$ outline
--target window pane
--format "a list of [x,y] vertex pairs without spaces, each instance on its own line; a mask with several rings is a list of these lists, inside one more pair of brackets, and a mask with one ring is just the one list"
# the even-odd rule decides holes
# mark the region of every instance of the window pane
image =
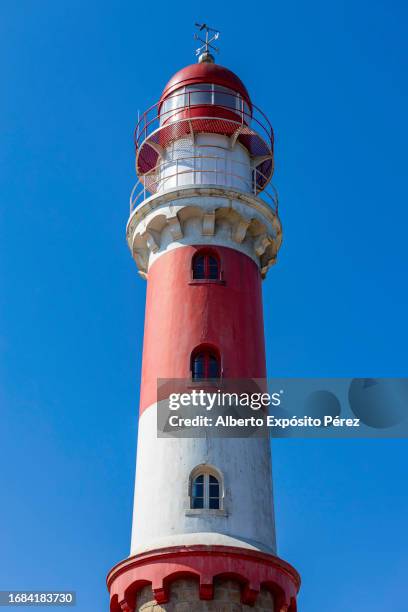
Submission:
[[204,368],[204,354],[201,353],[194,357],[192,372],[194,378],[204,378],[205,373]]
[[219,495],[219,487],[218,483],[216,484],[210,484],[210,497],[212,498],[217,497],[218,499]]
[[204,475],[200,474],[194,479],[192,489],[192,508],[197,509],[204,508]]
[[219,509],[219,498],[217,498],[211,499],[210,497],[209,504],[209,508],[212,509]]
[[165,100],[162,105],[161,108],[161,115],[165,115],[168,111],[170,107],[170,100]]
[[196,482],[193,486],[193,497],[204,497],[204,485],[202,484],[196,484]]
[[180,88],[182,89],[178,90],[172,94],[172,98],[173,102],[172,101],[173,108],[180,108],[184,106],[185,106],[185,101],[184,88]]
[[205,277],[205,259],[203,255],[195,257],[193,267],[193,278],[198,279],[204,279]]
[[219,367],[218,360],[214,355],[210,355],[209,358],[209,365],[208,372],[209,378],[218,378],[219,376]]
[[174,92],[172,93],[166,101],[166,105],[168,110],[173,110],[181,107],[185,105],[185,98],[184,94],[183,89],[181,89]]
[[219,274],[218,269],[218,262],[216,258],[212,256],[208,256],[208,278],[211,279],[218,279]]
[[191,85],[186,87],[186,104],[195,105],[204,104],[208,105],[212,103],[212,84],[200,84],[198,85]]
[[217,478],[215,476],[211,475],[210,474],[209,479],[210,484],[219,484],[219,482]]
[[230,90],[224,87],[218,85],[214,85],[214,104],[230,108],[235,109],[236,103],[236,94]]

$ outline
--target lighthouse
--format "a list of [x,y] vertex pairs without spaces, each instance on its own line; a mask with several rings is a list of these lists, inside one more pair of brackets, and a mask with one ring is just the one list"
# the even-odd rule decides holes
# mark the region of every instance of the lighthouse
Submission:
[[270,444],[267,437],[159,437],[157,431],[158,379],[188,380],[192,387],[211,381],[266,378],[262,298],[262,281],[275,263],[282,238],[277,195],[270,182],[274,171],[274,133],[268,118],[255,104],[240,78],[227,68],[215,63],[212,44],[219,34],[202,25],[198,37],[205,35],[197,62],[178,71],[165,86],[158,102],[141,115],[135,132],[137,184],[131,194],[130,215],[126,230],[127,242],[140,274],[147,282],[131,555],[112,569],[107,577],[111,612],[206,611],[266,610],[276,612],[295,612],[300,579],[295,569],[277,555],[274,517]]

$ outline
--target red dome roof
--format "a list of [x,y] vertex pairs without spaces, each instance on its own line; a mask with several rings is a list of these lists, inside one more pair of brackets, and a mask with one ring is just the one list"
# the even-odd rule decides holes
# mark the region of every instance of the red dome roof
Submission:
[[246,102],[252,107],[251,101],[247,89],[238,76],[228,69],[218,64],[204,62],[190,65],[177,72],[170,80],[165,87],[161,97],[160,102],[171,93],[183,86],[188,85],[202,83],[212,83],[226,87],[242,95]]

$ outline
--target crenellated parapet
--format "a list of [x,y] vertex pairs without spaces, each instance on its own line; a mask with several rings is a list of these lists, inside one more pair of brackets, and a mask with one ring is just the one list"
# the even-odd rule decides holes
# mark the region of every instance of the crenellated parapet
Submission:
[[300,577],[293,567],[278,557],[255,551],[231,547],[213,546],[186,546],[158,550],[129,558],[113,568],[107,578],[107,582],[111,597],[110,604],[110,612],[140,612],[180,610],[214,610],[221,609],[226,612],[246,609],[249,605],[253,611],[290,612],[297,612],[296,596],[300,586]]

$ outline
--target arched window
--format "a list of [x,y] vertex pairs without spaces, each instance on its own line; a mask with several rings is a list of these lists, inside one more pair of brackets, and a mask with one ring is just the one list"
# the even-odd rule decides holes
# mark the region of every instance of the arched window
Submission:
[[217,510],[221,508],[221,500],[220,481],[215,475],[209,472],[198,473],[193,479],[191,487],[191,509],[212,509]]
[[193,279],[219,280],[220,277],[219,264],[218,258],[213,254],[208,252],[199,252],[194,256],[192,264],[193,272]]
[[191,365],[192,377],[194,380],[211,379],[215,379],[220,378],[220,361],[219,356],[216,351],[210,348],[202,347],[193,352],[192,356]]

